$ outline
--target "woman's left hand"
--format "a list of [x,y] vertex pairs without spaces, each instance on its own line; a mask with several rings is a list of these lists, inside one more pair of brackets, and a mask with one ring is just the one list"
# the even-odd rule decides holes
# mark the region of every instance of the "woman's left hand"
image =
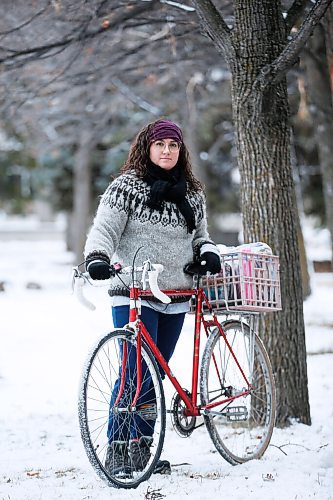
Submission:
[[200,263],[202,270],[203,271],[198,274],[207,274],[205,273],[209,272],[212,274],[216,274],[220,272],[221,270],[221,261],[220,256],[213,252],[204,252],[200,257]]

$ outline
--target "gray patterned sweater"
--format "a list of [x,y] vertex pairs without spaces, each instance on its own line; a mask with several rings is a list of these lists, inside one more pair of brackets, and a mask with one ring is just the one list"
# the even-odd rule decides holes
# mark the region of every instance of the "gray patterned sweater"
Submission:
[[[139,250],[136,262],[140,266],[143,261],[149,258],[152,263],[159,263],[164,265],[164,270],[159,276],[159,285],[161,289],[185,289],[192,287],[192,278],[184,274],[183,270],[184,266],[205,251],[213,251],[218,254],[217,248],[210,239],[208,234],[204,193],[187,191],[186,197],[195,215],[196,227],[192,234],[188,233],[185,219],[175,204],[167,201],[163,202],[161,211],[149,208],[146,203],[150,192],[150,188],[145,181],[138,178],[133,171],[122,175],[115,179],[109,186],[102,197],[91,229],[88,235],[84,253],[86,258],[94,256],[99,257],[107,256],[111,262],[119,262],[125,266],[132,265],[134,256],[139,247],[144,247]],[[111,279],[110,295],[129,295],[128,291],[119,278],[115,277]],[[129,283],[125,281],[126,277],[122,276],[123,281]]]

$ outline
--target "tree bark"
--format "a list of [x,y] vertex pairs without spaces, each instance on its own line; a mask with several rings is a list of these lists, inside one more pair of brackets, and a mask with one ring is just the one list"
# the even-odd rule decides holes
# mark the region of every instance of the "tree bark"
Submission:
[[313,121],[320,165],[323,182],[323,189],[326,219],[326,223],[331,236],[332,257],[333,255],[333,117],[332,94],[325,39],[325,29],[320,23],[316,28],[308,43],[308,50],[304,51],[302,58],[306,69],[306,87],[310,105],[309,108]]

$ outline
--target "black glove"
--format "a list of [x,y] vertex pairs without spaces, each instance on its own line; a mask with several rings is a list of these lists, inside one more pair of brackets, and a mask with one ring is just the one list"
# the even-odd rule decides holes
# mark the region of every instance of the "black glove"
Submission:
[[204,276],[208,271],[212,274],[218,274],[221,270],[221,261],[220,256],[213,252],[204,252],[200,257],[199,261],[193,262],[185,266],[184,271],[188,274],[198,274]]
[[87,271],[92,279],[95,280],[104,280],[109,279],[111,275],[111,271],[109,262],[97,258],[95,259],[90,261],[86,266]]

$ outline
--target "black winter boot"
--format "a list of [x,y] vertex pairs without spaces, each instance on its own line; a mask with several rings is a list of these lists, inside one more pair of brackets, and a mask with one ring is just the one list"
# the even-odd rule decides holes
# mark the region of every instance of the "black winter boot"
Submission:
[[128,443],[125,441],[112,441],[108,446],[105,462],[105,468],[111,475],[124,477],[130,474],[129,460],[128,455]]
[[142,471],[146,466],[149,461],[151,455],[150,448],[153,442],[153,438],[149,436],[142,436],[137,440],[130,440],[129,447],[129,452],[130,464],[133,470]]

